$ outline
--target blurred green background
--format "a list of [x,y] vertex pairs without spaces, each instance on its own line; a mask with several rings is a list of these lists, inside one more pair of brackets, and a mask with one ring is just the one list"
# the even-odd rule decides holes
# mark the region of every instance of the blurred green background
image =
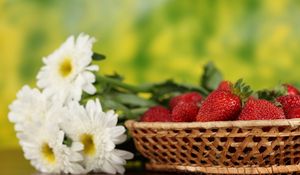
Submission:
[[69,35],[84,32],[97,38],[98,42],[94,45],[94,50],[104,54],[109,58],[104,62],[100,63],[102,73],[112,73],[116,71],[126,77],[126,81],[132,83],[140,83],[152,81],[160,81],[173,77],[176,81],[196,84],[202,71],[202,66],[210,60],[214,61],[224,74],[226,79],[235,80],[242,77],[256,89],[264,87],[271,87],[280,82],[299,82],[300,64],[299,58],[300,54],[300,1],[278,0],[230,0],[226,1],[208,0],[131,0],[127,1],[117,0],[90,0],[86,1],[78,0],[27,0],[0,0],[0,149],[18,147],[17,140],[12,126],[7,120],[8,106],[15,97],[16,93],[25,83],[34,86],[36,74],[42,64],[41,59],[49,54],[61,44]]

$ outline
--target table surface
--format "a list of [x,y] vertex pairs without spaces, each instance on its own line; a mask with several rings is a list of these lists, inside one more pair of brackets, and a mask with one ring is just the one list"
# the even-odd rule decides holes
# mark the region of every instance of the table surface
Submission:
[[[1,151],[0,152],[0,175],[55,175],[53,174],[46,174],[38,172],[30,165],[29,161],[25,160],[23,156],[23,154],[21,150],[3,150]],[[161,173],[148,171],[144,170],[144,171],[139,170],[139,171],[130,170],[125,173],[125,175],[172,175],[176,173]],[[102,173],[98,174],[91,174],[94,175],[106,175]],[[300,174],[298,173],[290,173],[293,174]],[[198,175],[203,174],[201,173],[197,174]]]
[[[30,165],[29,161],[25,160],[23,156],[23,154],[21,150],[2,150],[4,151],[0,151],[0,174],[7,175],[51,175],[49,174],[45,174],[38,172]],[[128,171],[124,174],[127,175],[142,175],[140,174],[147,175],[162,175],[169,174],[169,175],[172,173],[159,173],[147,171],[142,171],[144,172],[139,171],[133,172],[135,171]],[[105,175],[103,174],[92,174],[95,175]]]

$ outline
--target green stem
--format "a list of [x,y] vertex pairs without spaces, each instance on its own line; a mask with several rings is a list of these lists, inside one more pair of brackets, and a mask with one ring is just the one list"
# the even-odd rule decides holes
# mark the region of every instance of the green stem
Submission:
[[96,80],[99,82],[106,82],[117,86],[130,91],[135,93],[142,92],[151,92],[152,86],[135,86],[124,83],[123,82],[109,77],[98,75],[97,76]]
[[[128,84],[125,83],[119,80],[112,78],[104,76],[98,75],[97,76],[97,81],[100,82],[106,82],[108,83],[116,86],[127,90],[131,92],[137,93],[142,92],[151,93],[153,89],[155,86],[155,84],[146,84],[139,86],[135,86]],[[198,87],[190,85],[184,85],[187,87],[191,89],[193,89],[197,90],[202,94],[206,96],[209,94],[209,91],[202,87]]]
[[140,114],[144,113],[148,108],[149,110],[149,107],[143,107],[139,108],[136,108],[131,110],[132,113],[135,114]]

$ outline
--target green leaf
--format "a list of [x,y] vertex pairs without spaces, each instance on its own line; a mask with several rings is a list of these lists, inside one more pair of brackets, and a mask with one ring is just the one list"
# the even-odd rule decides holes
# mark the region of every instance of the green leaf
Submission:
[[122,81],[122,77],[115,74],[116,75],[108,76],[107,75],[105,76],[97,75],[96,78],[96,84],[101,84],[105,83],[110,85],[114,87],[116,89],[122,89],[126,91],[129,91],[135,93],[144,92],[148,92],[150,91],[152,87],[150,86],[136,86],[128,84]]
[[172,80],[167,80],[167,81],[157,84],[152,85],[151,94],[152,92],[152,97],[151,99],[163,105],[167,105],[168,102],[172,97],[182,93],[193,91],[194,91],[198,92],[204,96],[205,96],[209,93],[203,88],[198,86],[187,85],[183,84],[179,84],[175,82]]
[[104,96],[101,104],[103,105],[103,108],[105,111],[113,109],[113,110],[117,111],[120,117],[132,118],[137,116],[133,116],[131,112],[130,108],[129,108],[124,104],[121,103],[114,99],[113,98],[111,95],[107,95],[105,96]]
[[221,73],[215,66],[213,63],[214,62],[208,62],[204,67],[204,72],[201,79],[200,85],[206,89],[210,91],[212,91],[216,89],[221,81],[223,80],[223,77]]
[[92,59],[96,61],[100,61],[105,59],[106,57],[107,56],[97,53],[94,52],[92,56]]
[[272,102],[276,102],[276,98],[279,98],[277,97],[285,95],[287,94],[287,90],[286,87],[280,84],[280,85],[277,86],[272,89],[271,90],[267,89],[260,90],[256,92],[256,96],[260,99],[264,99]]
[[118,102],[126,105],[136,106],[143,107],[148,107],[156,105],[157,104],[153,101],[146,99],[140,97],[134,94],[129,94],[117,93],[119,94],[115,94],[115,97]]
[[125,78],[116,72],[113,73],[115,74],[109,75],[105,75],[105,76],[116,80],[123,81],[124,79]]
[[132,114],[134,115],[138,115],[138,116],[142,114],[148,110],[150,108],[146,107],[140,107],[142,108],[137,108],[131,109]]
[[240,97],[242,104],[243,105],[245,104],[249,97],[250,96],[254,93],[253,92],[250,86],[243,82],[243,79],[239,79],[234,83],[233,88],[232,90],[234,94]]
[[67,146],[67,147],[71,147],[72,145],[72,141],[73,143],[72,139],[65,134],[64,137],[63,144]]

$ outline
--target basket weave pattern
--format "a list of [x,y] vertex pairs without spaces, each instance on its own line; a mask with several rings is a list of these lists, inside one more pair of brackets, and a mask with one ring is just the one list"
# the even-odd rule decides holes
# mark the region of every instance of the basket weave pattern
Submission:
[[146,165],[148,169],[156,170],[171,171],[198,172],[221,174],[260,174],[283,173],[300,172],[300,120],[253,121],[239,121],[211,122],[203,123],[199,122],[187,123],[152,123],[138,122],[130,120],[125,124],[134,139],[136,147],[141,154],[151,161]]

